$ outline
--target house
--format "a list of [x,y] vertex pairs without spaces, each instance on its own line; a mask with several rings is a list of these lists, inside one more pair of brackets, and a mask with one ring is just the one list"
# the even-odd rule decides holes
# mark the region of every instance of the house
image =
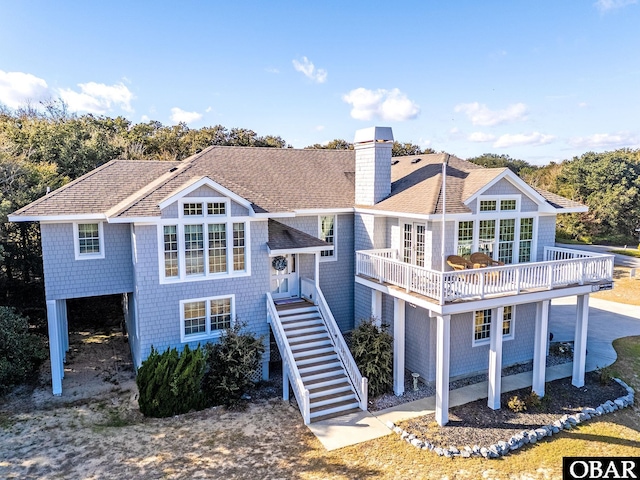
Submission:
[[[550,299],[578,295],[573,384],[580,386],[584,381],[589,293],[612,281],[613,257],[553,247],[557,214],[586,211],[586,206],[531,187],[506,168],[486,169],[444,153],[392,158],[392,129],[375,127],[357,131],[353,151],[279,149],[212,146],[181,162],[114,160],[13,213],[10,221],[40,221],[50,342],[53,394],[62,394],[63,363],[68,346],[66,299],[121,293],[132,354],[136,367],[149,355],[152,346],[162,349],[213,341],[237,318],[258,335],[273,335],[283,361],[283,396],[287,399],[291,386],[306,422],[367,406],[367,379],[360,374],[342,336],[360,319],[374,317],[392,325],[394,340],[394,392],[403,395],[405,368],[436,384],[438,423],[448,423],[448,378],[489,371],[489,407],[500,408],[501,367],[534,359],[533,391],[543,396]],[[505,265],[452,271],[444,261],[450,254],[466,255],[482,251]],[[269,345],[267,341],[261,376],[268,378]]]

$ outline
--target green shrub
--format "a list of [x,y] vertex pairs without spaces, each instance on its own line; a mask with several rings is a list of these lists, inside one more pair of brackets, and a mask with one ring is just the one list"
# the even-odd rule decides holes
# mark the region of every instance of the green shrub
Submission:
[[28,319],[16,313],[13,308],[1,306],[0,311],[0,394],[6,393],[12,388],[25,381],[39,369],[40,365],[47,359],[47,351],[45,342],[43,337],[29,332]]
[[225,330],[219,342],[205,345],[206,359],[206,371],[203,379],[202,388],[209,404],[216,405],[236,406],[240,404],[242,396],[254,385],[253,378],[259,369],[262,356],[265,350],[262,338],[257,337],[251,333],[240,333],[244,325],[236,321],[233,326]]
[[542,400],[540,396],[536,393],[532,391],[530,394],[525,397],[524,401],[527,408],[528,409],[540,409],[542,406]]
[[186,413],[192,410],[199,410],[207,406],[201,388],[201,384],[205,369],[205,362],[203,350],[198,346],[195,350],[191,350],[187,344],[180,354],[175,348],[159,353],[152,347],[151,353],[138,370],[136,381],[139,391],[139,406],[141,411],[145,416],[158,417],[166,417]]
[[389,325],[383,323],[379,327],[374,318],[363,320],[352,332],[351,341],[351,348],[354,359],[363,376],[368,378],[368,385],[369,395],[373,397],[391,390],[393,382],[393,337],[387,332]]
[[519,413],[527,410],[527,406],[525,402],[517,396],[514,396],[509,399],[508,404],[507,404],[509,409],[516,413]]
[[614,375],[613,374],[611,369],[608,365],[607,367],[596,367],[596,373],[598,376],[599,382],[601,386],[605,386],[609,385]]

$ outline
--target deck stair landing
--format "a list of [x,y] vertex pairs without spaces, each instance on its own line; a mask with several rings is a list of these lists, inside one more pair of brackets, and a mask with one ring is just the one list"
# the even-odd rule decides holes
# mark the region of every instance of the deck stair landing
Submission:
[[310,418],[312,422],[323,420],[359,410],[359,401],[349,379],[342,363],[330,339],[329,334],[317,306],[307,301],[277,306],[276,308],[304,386],[309,391],[310,409]]

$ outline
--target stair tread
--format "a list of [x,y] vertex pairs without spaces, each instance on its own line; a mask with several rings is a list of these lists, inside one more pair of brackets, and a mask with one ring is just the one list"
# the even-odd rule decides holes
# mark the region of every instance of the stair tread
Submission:
[[359,407],[353,408],[347,408],[344,410],[328,414],[316,416],[310,419],[312,423],[313,423],[322,421],[353,413],[356,413],[361,411]]
[[330,404],[313,407],[310,408],[311,414],[316,414],[326,410],[329,410],[333,408],[345,407],[356,404],[354,405],[357,407],[359,403],[354,395],[353,401],[350,399]]

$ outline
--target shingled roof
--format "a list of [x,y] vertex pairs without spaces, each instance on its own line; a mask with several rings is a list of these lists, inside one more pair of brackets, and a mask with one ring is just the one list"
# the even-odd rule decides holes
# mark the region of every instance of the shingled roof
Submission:
[[[277,213],[309,209],[340,209],[353,207],[355,195],[355,152],[351,150],[293,149],[213,146],[181,162],[151,161],[112,161],[17,211],[12,216],[22,219],[69,215],[103,215],[113,218],[129,218],[156,217],[160,215],[159,203],[185,186],[206,177],[251,203],[253,210],[258,213]],[[463,202],[505,172],[505,168],[485,168],[446,154],[426,154],[393,158],[391,170],[392,176],[391,194],[374,206],[365,208],[382,211],[426,215],[439,214],[441,210],[442,161],[447,160],[447,199],[446,212],[451,213],[466,213],[471,211]],[[558,210],[584,208],[581,204],[541,190],[534,190]]]

